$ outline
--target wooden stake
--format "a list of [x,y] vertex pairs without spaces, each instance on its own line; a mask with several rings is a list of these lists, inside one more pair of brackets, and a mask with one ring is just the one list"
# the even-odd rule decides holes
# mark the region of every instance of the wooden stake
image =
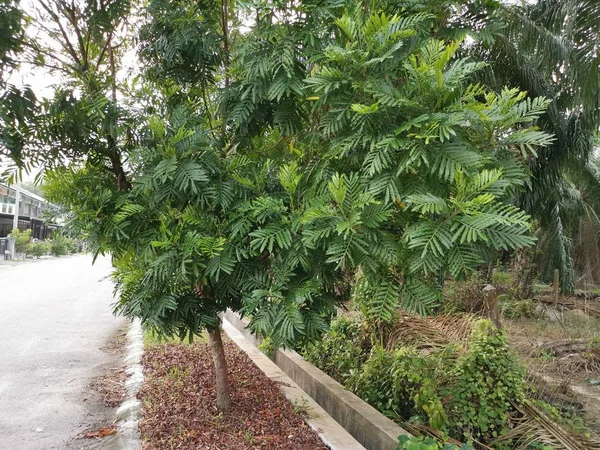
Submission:
[[555,268],[554,275],[553,285],[554,305],[556,309],[558,304],[559,290],[559,270]]

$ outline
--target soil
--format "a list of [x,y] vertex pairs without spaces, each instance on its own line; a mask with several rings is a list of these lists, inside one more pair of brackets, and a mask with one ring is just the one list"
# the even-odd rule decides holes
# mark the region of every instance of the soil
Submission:
[[301,409],[292,405],[283,395],[276,384],[265,376],[239,348],[230,342],[224,342],[233,404],[232,410],[219,412],[216,407],[215,380],[210,350],[207,343],[198,342],[192,345],[167,343],[153,346],[146,351],[143,360],[146,382],[139,396],[143,402],[143,418],[139,426],[144,443],[143,450],[192,449],[236,450],[259,449],[313,450],[328,449],[304,420]]
[[[121,405],[125,398],[126,392],[124,384],[128,376],[125,370],[125,365],[118,367],[110,367],[103,376],[97,378],[90,383],[89,387],[102,395],[106,406],[111,408],[115,408]],[[126,352],[127,330],[126,327],[114,334],[108,341],[102,350],[122,360]]]
[[[600,371],[600,351],[594,343],[598,339],[600,328],[600,319],[596,316],[588,314],[584,310],[563,308],[557,310],[547,304],[542,303],[543,318],[534,319],[504,320],[511,344],[519,354],[521,360],[528,368],[530,385],[535,388],[539,397],[564,412],[582,413],[589,430],[600,436],[600,387],[590,384],[589,380],[598,378]],[[573,296],[560,299],[565,305],[578,301]]]
[[89,419],[87,423],[82,425],[80,434],[68,443],[66,448],[70,450],[92,450],[101,449],[110,450],[120,448],[118,443],[115,439],[115,432],[114,421],[116,409],[123,402],[126,392],[123,384],[126,379],[125,366],[119,366],[126,351],[126,327],[112,334],[100,350],[112,356],[112,362],[104,367],[102,375],[92,380],[86,391],[81,393],[81,400],[86,406],[89,411]]

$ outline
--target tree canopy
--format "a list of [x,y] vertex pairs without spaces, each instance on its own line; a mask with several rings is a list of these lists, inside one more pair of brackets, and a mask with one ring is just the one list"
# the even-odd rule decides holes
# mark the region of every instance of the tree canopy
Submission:
[[[496,29],[505,29],[513,11],[493,1],[452,2],[353,2],[338,0],[220,2],[151,0],[147,5],[124,0],[67,2],[63,0],[40,0],[35,23],[48,41],[23,39],[36,55],[36,62],[64,74],[52,99],[39,102],[30,96],[26,116],[3,104],[9,119],[3,123],[2,147],[20,164],[40,163],[49,169],[45,179],[48,198],[69,208],[74,226],[87,236],[94,253],[112,253],[119,313],[138,318],[159,333],[192,337],[208,328],[215,350],[215,365],[223,364],[218,315],[229,308],[251,317],[251,327],[278,347],[318,338],[339,305],[353,295],[372,319],[384,321],[398,307],[425,315],[438,305],[444,278],[462,278],[499,255],[533,245],[530,194],[540,179],[531,180],[547,150],[561,140],[549,120],[560,102],[549,90],[536,90],[501,74],[500,62],[507,48],[523,53],[519,34],[507,35],[503,45]],[[136,49],[140,68],[134,80],[124,80],[119,71]],[[583,97],[583,91],[572,94],[561,111],[570,111]],[[230,406],[224,393],[218,406]]]

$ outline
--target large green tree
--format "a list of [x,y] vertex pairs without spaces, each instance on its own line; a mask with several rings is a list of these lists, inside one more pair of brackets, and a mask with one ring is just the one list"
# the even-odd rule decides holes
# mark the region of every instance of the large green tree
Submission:
[[154,0],[145,7],[139,36],[142,71],[134,88],[118,79],[119,58],[130,39],[127,17],[131,4],[125,0],[71,2],[43,0],[40,5],[42,31],[64,50],[56,54],[37,41],[30,45],[59,65],[66,77],[53,99],[39,106],[35,129],[26,136],[25,156],[54,170],[46,176],[48,198],[70,208],[76,226],[86,233],[95,252],[111,252],[120,302],[116,310],[166,335],[192,336],[208,329],[217,375],[217,406],[226,410],[231,404],[218,314],[229,308],[251,316],[251,327],[279,347],[319,337],[338,304],[355,292],[372,318],[386,321],[399,304],[412,311],[427,312],[439,299],[439,276],[464,277],[493,251],[531,245],[528,217],[508,200],[527,183],[526,161],[538,146],[548,144],[551,137],[530,125],[546,108],[546,101],[509,88],[497,93],[470,81],[485,65],[459,55],[460,41],[436,37],[444,19],[428,4],[366,6],[336,1],[247,1],[235,8],[228,2],[195,2]]

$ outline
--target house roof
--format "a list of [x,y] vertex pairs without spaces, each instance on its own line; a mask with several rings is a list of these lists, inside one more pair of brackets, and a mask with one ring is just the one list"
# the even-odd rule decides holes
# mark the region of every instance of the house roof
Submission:
[[[25,189],[21,187],[20,189],[21,195],[22,195],[26,196],[43,203],[46,204],[50,205],[56,208],[59,208],[59,206],[51,203],[44,198]],[[0,182],[0,187],[5,187],[6,189],[10,189],[15,190],[15,187],[2,182]]]

